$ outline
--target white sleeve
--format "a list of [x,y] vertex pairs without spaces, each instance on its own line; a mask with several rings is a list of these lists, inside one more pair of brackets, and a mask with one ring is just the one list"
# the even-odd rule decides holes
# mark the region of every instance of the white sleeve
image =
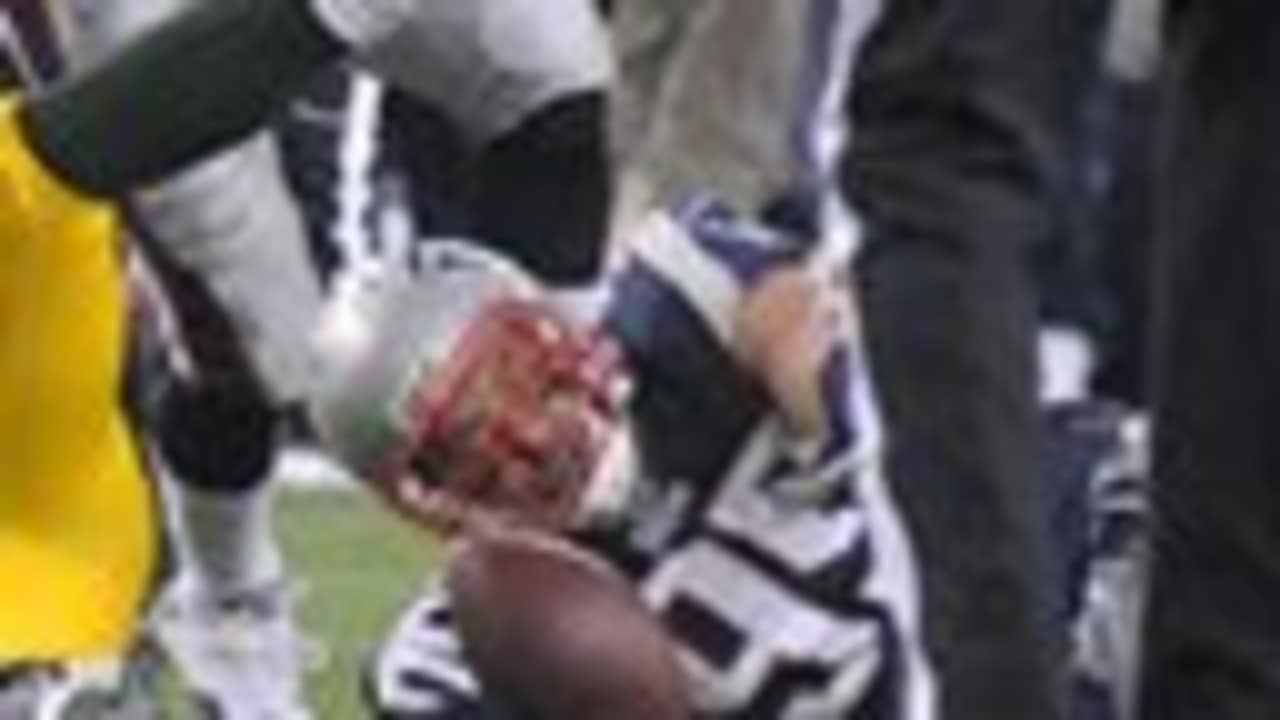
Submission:
[[805,262],[809,254],[804,244],[739,212],[716,195],[696,193],[669,207],[654,211],[627,241],[627,251],[681,296],[684,302],[707,324],[723,343],[730,344],[737,318],[745,297],[762,279],[777,269]]
[[356,50],[363,50],[384,39],[402,25],[411,12],[415,4],[414,0],[310,0],[313,8],[323,24],[333,33]]
[[701,248],[689,231],[665,210],[657,210],[641,223],[634,235],[628,239],[628,250],[632,258],[660,278],[713,333],[722,346],[731,346],[737,314],[742,302],[742,287],[731,271]]
[[532,113],[558,99],[582,92],[606,89],[613,80],[614,64],[606,26],[589,0],[418,0],[405,24],[373,48],[363,58],[370,70],[393,86],[443,111],[473,141],[482,145],[514,129]]

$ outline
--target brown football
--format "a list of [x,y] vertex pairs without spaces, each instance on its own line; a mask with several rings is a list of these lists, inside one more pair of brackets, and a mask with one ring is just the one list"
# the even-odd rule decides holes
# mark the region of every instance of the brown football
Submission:
[[449,559],[448,578],[453,606],[465,653],[488,696],[517,718],[532,720],[681,720],[691,717],[691,704],[671,640],[625,579],[595,558],[564,541],[542,535],[506,534],[461,540]]

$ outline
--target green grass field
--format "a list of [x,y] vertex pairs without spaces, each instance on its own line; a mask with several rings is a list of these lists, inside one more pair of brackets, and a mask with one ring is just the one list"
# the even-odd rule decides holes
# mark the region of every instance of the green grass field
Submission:
[[362,661],[430,569],[437,552],[428,536],[391,515],[366,493],[343,491],[293,491],[283,494],[279,522],[283,542],[294,569],[309,587],[301,608],[303,625],[327,646],[327,663],[311,679],[310,696],[321,720],[347,720],[362,717],[358,694],[358,675]]
[[389,626],[402,604],[412,596],[434,561],[435,547],[425,534],[396,519],[365,493],[341,490],[287,491],[282,494],[278,526],[294,571],[307,588],[301,607],[302,626],[326,647],[326,663],[309,680],[309,694],[319,720],[353,720],[365,717],[359,701],[358,681],[362,660]]

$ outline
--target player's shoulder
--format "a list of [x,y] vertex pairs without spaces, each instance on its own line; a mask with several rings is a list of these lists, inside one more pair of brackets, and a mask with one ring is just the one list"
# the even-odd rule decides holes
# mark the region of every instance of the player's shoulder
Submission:
[[738,285],[752,285],[771,270],[803,260],[810,248],[807,238],[767,224],[739,209],[715,194],[698,193],[680,198],[651,214],[633,243],[632,250],[643,261],[653,264],[663,264],[654,256],[661,255],[686,261],[692,265],[707,264],[730,276]]
[[628,238],[627,246],[630,271],[643,273],[691,309],[723,339],[727,338],[745,296],[771,273],[804,262],[813,249],[805,238],[768,225],[732,206],[713,194],[698,194],[685,197],[650,213]]

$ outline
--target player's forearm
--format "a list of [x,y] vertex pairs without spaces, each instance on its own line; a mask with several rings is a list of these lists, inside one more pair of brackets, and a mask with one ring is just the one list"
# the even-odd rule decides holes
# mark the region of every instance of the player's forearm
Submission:
[[360,33],[381,30],[370,23],[365,7],[403,6],[403,0],[367,0],[364,6],[351,0],[220,0],[206,3],[160,27],[93,72],[27,102],[22,112],[23,127],[34,149],[63,179],[89,193],[111,196],[160,179],[260,128],[284,99],[319,68],[342,55],[348,43],[360,41]]

